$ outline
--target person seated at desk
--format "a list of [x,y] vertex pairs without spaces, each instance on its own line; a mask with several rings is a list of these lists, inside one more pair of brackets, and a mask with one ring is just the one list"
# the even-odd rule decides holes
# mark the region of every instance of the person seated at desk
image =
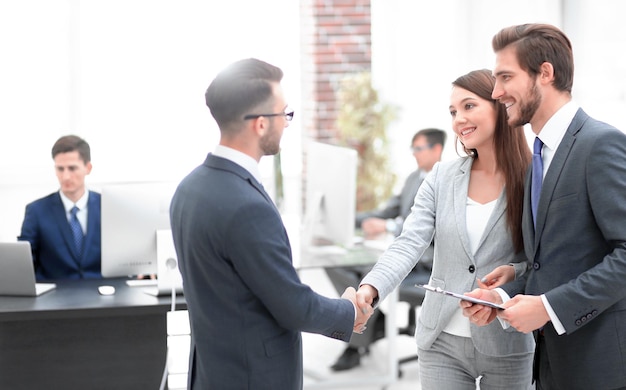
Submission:
[[60,190],[37,200],[27,205],[20,235],[17,240],[30,242],[37,280],[96,278],[102,278],[101,271],[101,194],[86,189],[85,178],[91,171],[92,167],[89,144],[79,136],[67,135],[58,139],[52,147],[52,156],[56,173],[60,186]]
[[[382,209],[358,213],[356,217],[356,227],[361,229],[366,239],[374,239],[386,234],[397,236],[401,233],[403,221],[409,214],[419,187],[427,174],[441,158],[442,153],[446,138],[446,132],[440,129],[428,128],[418,131],[412,138],[411,149],[417,164],[418,168],[407,177],[400,193],[390,198]],[[348,370],[360,365],[360,357],[369,351],[369,345],[385,336],[385,316],[380,310],[376,310],[369,321],[371,325],[361,334],[354,334],[348,346],[331,367],[334,371]],[[326,268],[326,272],[335,289],[341,294],[347,286],[357,286],[362,279],[369,271],[371,266]],[[433,250],[431,245],[412,272],[414,274],[422,274],[427,283],[431,271]]]

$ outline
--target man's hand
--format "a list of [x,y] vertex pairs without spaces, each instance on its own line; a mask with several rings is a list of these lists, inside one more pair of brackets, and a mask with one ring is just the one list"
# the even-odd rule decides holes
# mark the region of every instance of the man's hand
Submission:
[[498,313],[498,317],[506,321],[512,326],[520,332],[528,333],[540,328],[546,324],[550,319],[546,309],[540,296],[522,295],[517,295],[503,305],[506,309]]
[[[460,305],[463,310],[463,315],[469,318],[469,321],[479,326],[485,326],[492,322],[496,317],[498,313],[498,310],[484,305],[471,303],[473,302],[461,300]],[[502,300],[498,293],[492,290],[482,289],[476,289],[471,292],[465,294],[465,295],[491,302],[501,304]]]
[[358,333],[362,333],[366,328],[366,323],[373,313],[373,309],[370,305],[366,305],[360,306],[357,302],[357,295],[356,290],[352,287],[348,287],[344,292],[341,297],[347,299],[351,301],[355,307],[356,311],[356,318],[354,323],[353,332]]
[[379,218],[370,217],[362,221],[361,226],[363,233],[366,238],[374,238],[381,235],[386,233],[386,220]]

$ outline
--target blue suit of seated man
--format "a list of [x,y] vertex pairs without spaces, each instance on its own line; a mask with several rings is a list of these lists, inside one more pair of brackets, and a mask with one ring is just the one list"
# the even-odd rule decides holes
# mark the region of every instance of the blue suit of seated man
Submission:
[[[101,278],[101,197],[99,193],[87,190],[85,186],[85,176],[91,172],[90,152],[89,145],[82,139],[76,136],[70,135],[61,138],[53,145],[52,152],[56,174],[60,185],[60,190],[35,201],[27,205],[20,235],[17,240],[30,242],[32,251],[37,281],[63,279]],[[82,236],[77,246],[70,223],[70,210],[75,206],[79,209],[77,216],[82,232]]]
[[27,205],[21,234],[18,240],[30,241],[35,265],[36,280],[67,279],[92,278],[101,278],[101,223],[100,194],[92,191],[88,191],[87,208],[87,227],[83,242],[82,253],[79,253],[73,242],[72,232],[68,220],[68,213],[61,198],[60,192],[56,192],[33,202]]

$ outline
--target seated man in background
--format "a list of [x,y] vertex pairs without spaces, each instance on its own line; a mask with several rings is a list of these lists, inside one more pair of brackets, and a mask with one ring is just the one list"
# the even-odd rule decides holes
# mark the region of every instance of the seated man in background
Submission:
[[101,194],[86,189],[84,177],[90,173],[92,168],[89,143],[77,136],[69,135],[58,139],[52,148],[52,156],[56,173],[60,186],[60,190],[33,202],[27,205],[20,235],[17,240],[30,242],[34,260],[36,279],[41,280],[95,278],[101,278]]
[[[429,128],[418,131],[412,138],[411,149],[417,164],[417,169],[407,177],[400,193],[394,196],[387,201],[384,208],[356,214],[356,227],[361,229],[366,239],[374,239],[386,234],[392,234],[397,237],[401,232],[404,219],[409,215],[417,192],[426,175],[441,158],[442,153],[446,138],[445,130]],[[384,315],[380,310],[376,310],[368,322],[368,326],[363,334],[353,334],[348,347],[330,368],[335,371],[347,370],[360,365],[360,357],[369,351],[369,345],[385,336],[385,320]],[[371,266],[356,266],[352,267],[326,268],[327,275],[337,291],[341,293],[349,286],[356,287],[366,273],[370,270]],[[428,282],[432,265],[433,250],[432,245],[411,272],[421,274],[424,278],[424,283]]]

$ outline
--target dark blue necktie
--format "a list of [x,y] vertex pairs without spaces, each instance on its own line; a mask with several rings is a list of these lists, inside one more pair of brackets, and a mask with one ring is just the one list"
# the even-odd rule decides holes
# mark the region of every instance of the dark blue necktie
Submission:
[[541,151],[542,151],[543,143],[537,136],[534,142],[532,161],[532,172],[531,195],[531,205],[532,209],[533,221],[536,226],[536,221],[537,209],[541,191],[542,186],[543,174],[543,165]]
[[74,206],[70,211],[70,226],[72,231],[74,242],[78,255],[80,256],[82,252],[83,240],[83,233],[82,228],[78,220],[77,216],[77,212],[79,211],[78,207]]

